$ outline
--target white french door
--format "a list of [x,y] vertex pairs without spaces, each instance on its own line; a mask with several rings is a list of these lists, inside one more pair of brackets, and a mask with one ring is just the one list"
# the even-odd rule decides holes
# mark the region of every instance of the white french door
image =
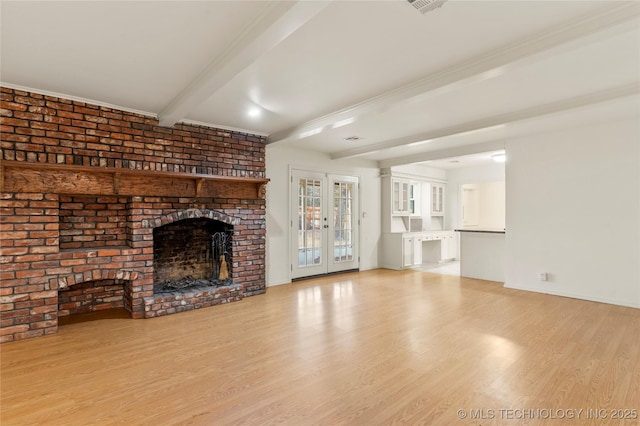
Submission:
[[358,245],[359,216],[358,211],[358,178],[356,177],[292,170],[291,186],[292,248],[291,266],[292,278],[297,278],[346,270],[359,268]]

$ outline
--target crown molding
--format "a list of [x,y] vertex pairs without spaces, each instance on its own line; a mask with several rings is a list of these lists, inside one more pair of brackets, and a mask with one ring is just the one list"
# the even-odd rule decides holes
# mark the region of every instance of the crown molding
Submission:
[[108,108],[127,112],[146,116],[157,119],[157,114],[149,112],[112,104],[92,99],[85,98],[66,94],[33,88],[4,82],[0,82],[0,86],[16,90],[33,93],[41,95],[59,98]]
[[234,132],[241,133],[263,137],[268,136],[268,133],[261,132],[245,129],[211,123],[203,122],[194,120],[184,119],[179,122],[180,123],[188,125],[200,126],[210,128],[230,131]]
[[475,154],[497,150],[504,149],[506,144],[506,140],[501,139],[494,141],[462,146],[415,154],[408,156],[399,157],[378,161],[378,168],[387,168],[409,164],[430,161]]
[[[33,93],[45,96],[55,97],[72,101],[104,107],[116,110],[123,111],[146,116],[157,119],[157,114],[145,111],[133,109],[100,101],[49,91],[3,82],[0,82],[0,86],[16,90]],[[192,120],[184,119],[180,123],[230,131],[263,137],[267,137],[269,133],[260,132],[252,130],[239,128]]]
[[454,90],[471,83],[496,77],[513,68],[522,66],[538,59],[543,53],[562,46],[576,48],[583,44],[587,44],[613,33],[607,31],[638,18],[640,14],[640,4],[636,2],[613,2],[604,7],[573,20],[565,22],[528,37],[481,55],[459,64],[449,67],[391,91],[386,92],[320,117],[308,121],[300,125],[273,133],[268,137],[268,144],[291,139],[300,139],[311,130],[321,130],[340,122],[349,123],[356,122],[358,117],[391,109],[396,106],[411,102],[446,91]]

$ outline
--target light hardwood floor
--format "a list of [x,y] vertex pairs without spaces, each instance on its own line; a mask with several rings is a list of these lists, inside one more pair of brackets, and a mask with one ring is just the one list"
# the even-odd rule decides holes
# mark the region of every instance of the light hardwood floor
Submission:
[[[58,335],[2,345],[1,352],[1,425],[77,425],[100,424],[148,425],[285,425],[492,424],[639,424],[638,418],[624,422],[611,419],[616,413],[633,417],[640,404],[640,310],[507,289],[502,284],[417,271],[378,270],[319,278],[271,288],[265,294],[226,305],[148,320],[130,320],[120,312],[92,314],[62,326]],[[609,418],[595,421],[595,413]],[[564,420],[546,417],[574,416]]]

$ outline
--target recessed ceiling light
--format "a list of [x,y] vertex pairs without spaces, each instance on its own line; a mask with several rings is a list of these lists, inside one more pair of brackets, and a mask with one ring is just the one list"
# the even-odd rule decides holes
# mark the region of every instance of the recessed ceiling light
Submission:
[[332,128],[338,128],[347,125],[352,124],[355,120],[354,116],[337,122],[332,125]]
[[260,116],[262,112],[263,111],[259,108],[257,107],[253,107],[249,109],[247,113],[249,117],[255,118]]
[[344,140],[349,141],[357,141],[362,139],[361,137],[357,136],[352,136],[344,138]]
[[458,160],[450,160],[449,163],[460,163],[460,161]]
[[302,131],[299,135],[299,138],[304,138],[318,134],[321,132],[322,132],[322,127],[318,127],[320,128],[317,128],[303,132]]
[[506,160],[506,154],[503,152],[499,153],[498,153],[491,155],[491,158],[496,162],[504,163]]

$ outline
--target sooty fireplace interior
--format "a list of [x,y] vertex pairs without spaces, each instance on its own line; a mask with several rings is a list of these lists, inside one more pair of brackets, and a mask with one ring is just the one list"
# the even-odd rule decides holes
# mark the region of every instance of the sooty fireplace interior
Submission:
[[202,218],[184,220],[168,224],[154,229],[153,233],[154,249],[154,293],[163,292],[169,290],[176,290],[202,286],[223,285],[230,285],[232,281],[233,249],[232,239],[233,233],[233,226],[214,220]]

